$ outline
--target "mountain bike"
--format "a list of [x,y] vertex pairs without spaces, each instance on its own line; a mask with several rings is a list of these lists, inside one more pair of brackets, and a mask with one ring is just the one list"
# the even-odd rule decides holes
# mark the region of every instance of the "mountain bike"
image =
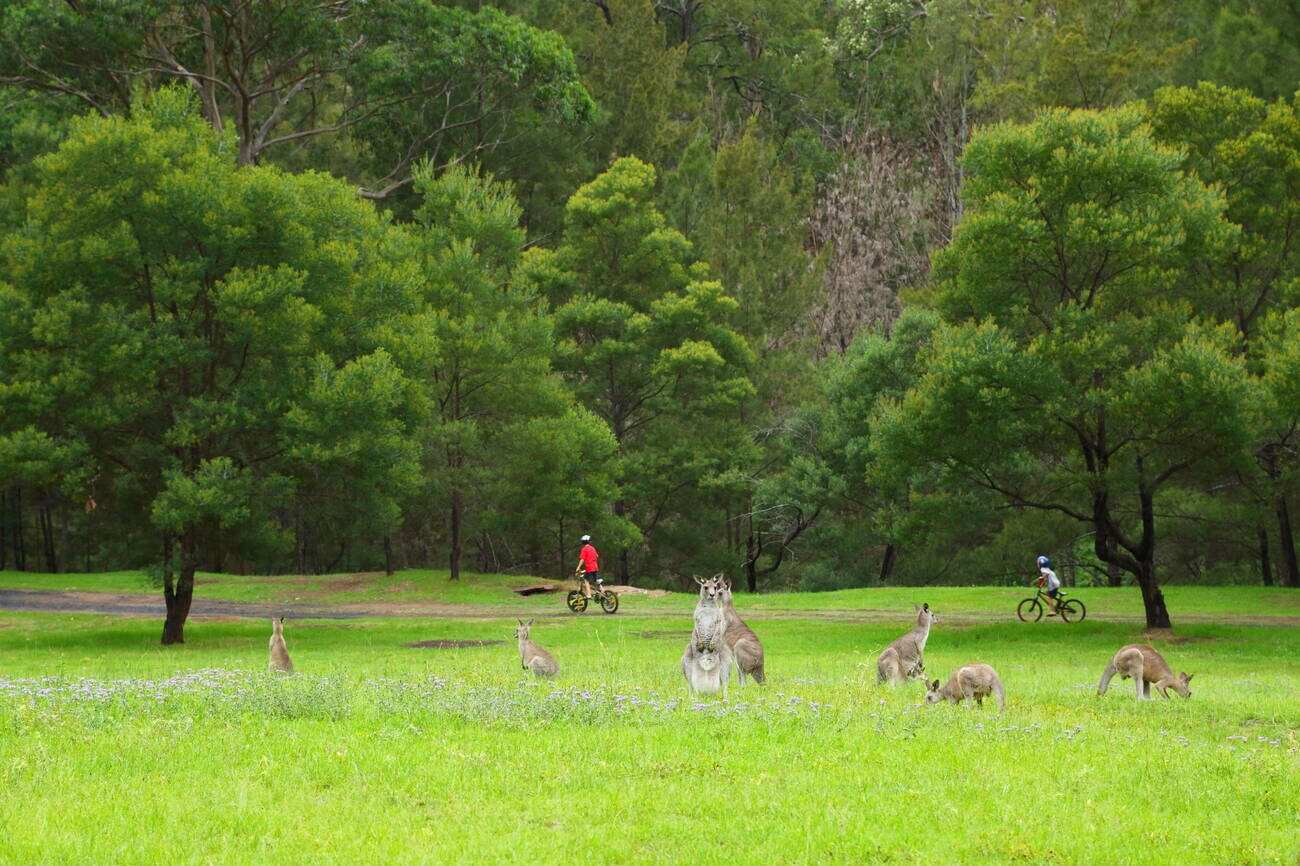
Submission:
[[[618,610],[619,602],[618,594],[598,584],[593,586],[582,578],[578,576],[579,587],[569,592],[567,598],[567,606],[573,613],[584,613],[590,601],[597,601],[605,613],[612,614]],[[583,590],[584,584],[590,589],[590,600]]]
[[[1046,593],[1040,588],[1036,588],[1035,597],[1023,599],[1017,607],[1017,616],[1023,622],[1037,622],[1043,617],[1044,609],[1048,606]],[[1057,598],[1057,606],[1056,611],[1065,622],[1070,623],[1082,621],[1086,616],[1086,607],[1080,600],[1066,598],[1065,590],[1059,590]]]

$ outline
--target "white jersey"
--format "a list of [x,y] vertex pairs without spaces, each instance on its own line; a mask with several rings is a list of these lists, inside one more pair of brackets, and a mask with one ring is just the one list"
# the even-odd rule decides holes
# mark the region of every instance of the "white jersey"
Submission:
[[1045,580],[1045,589],[1050,590],[1060,589],[1061,583],[1055,572],[1049,568],[1040,568],[1040,574]]

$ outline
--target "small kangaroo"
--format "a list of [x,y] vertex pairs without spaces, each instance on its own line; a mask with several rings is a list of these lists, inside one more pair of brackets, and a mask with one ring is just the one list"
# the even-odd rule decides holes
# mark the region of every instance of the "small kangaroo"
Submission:
[[738,682],[743,686],[746,682],[746,676],[752,676],[755,682],[761,685],[765,683],[764,664],[764,650],[757,636],[737,614],[734,607],[730,582],[724,580],[722,593],[725,627],[724,640],[731,649]]
[[1112,677],[1118,673],[1123,679],[1134,678],[1137,700],[1150,699],[1152,685],[1158,690],[1164,698],[1169,698],[1167,690],[1171,688],[1186,699],[1191,696],[1189,685],[1192,675],[1185,672],[1175,675],[1163,657],[1151,646],[1134,644],[1126,646],[1117,651],[1103,673],[1098,688],[1098,696],[1105,695]]
[[269,657],[268,670],[273,673],[294,673],[294,668],[288,652],[283,632],[284,616],[277,619],[272,617],[273,632],[269,642]]
[[918,609],[916,626],[906,634],[892,642],[880,655],[877,662],[878,683],[887,683],[901,684],[911,677],[919,677],[924,674],[923,655],[931,626],[938,620],[926,602]]
[[700,586],[700,594],[694,614],[694,630],[682,656],[682,669],[691,695],[720,693],[726,701],[731,666],[734,662],[731,649],[725,638],[726,622],[722,596],[724,583],[720,574],[707,580],[695,579]]
[[1005,709],[1005,695],[1003,686],[997,673],[990,665],[979,663],[975,663],[962,666],[953,673],[947,683],[941,686],[938,679],[927,683],[926,704],[934,704],[946,699],[958,704],[964,699],[973,701],[981,707],[983,699],[991,694],[996,698],[1000,712]]
[[518,641],[522,667],[539,677],[552,677],[558,674],[559,668],[558,664],[552,655],[540,646],[530,640],[530,629],[534,620],[525,621],[519,620],[515,631]]

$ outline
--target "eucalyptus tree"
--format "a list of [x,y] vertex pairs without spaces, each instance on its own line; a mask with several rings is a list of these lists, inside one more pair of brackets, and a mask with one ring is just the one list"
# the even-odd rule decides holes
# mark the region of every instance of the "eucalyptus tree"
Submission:
[[1253,390],[1232,329],[1196,319],[1194,266],[1234,237],[1221,197],[1181,170],[1181,154],[1153,141],[1139,109],[1045,112],[1028,125],[994,125],[974,137],[966,153],[965,211],[951,244],[936,255],[934,302],[949,323],[937,332],[918,382],[898,402],[882,407],[877,424],[880,459],[942,471],[948,479],[996,494],[1010,506],[1064,513],[1092,530],[1096,556],[1133,575],[1141,589],[1148,627],[1171,626],[1157,571],[1157,498],[1166,486],[1200,472],[1220,471],[1240,460],[1249,439]]
[[[651,165],[630,157],[617,160],[607,171],[577,191],[567,203],[564,239],[555,250],[530,250],[524,264],[524,278],[547,294],[553,302],[557,339],[554,362],[583,406],[607,422],[619,446],[621,494],[613,503],[614,515],[631,519],[649,542],[678,518],[697,528],[702,521],[688,516],[702,489],[723,479],[729,469],[742,464],[750,439],[735,415],[738,406],[755,392],[748,376],[754,353],[732,324],[738,304],[694,257],[690,242],[668,224],[654,202],[655,172]],[[631,571],[626,547],[618,555],[620,578],[626,580]]]
[[[217,132],[233,131],[240,164],[289,158],[289,153],[338,135],[353,137],[356,164],[349,167],[367,196],[384,197],[410,184],[412,167],[426,158],[442,165],[487,153],[535,124],[559,127],[586,124],[596,108],[580,81],[573,56],[559,35],[538,29],[489,5],[474,10],[423,0],[371,0],[365,3],[313,0],[90,0],[73,3],[15,0],[0,10],[0,84],[74,99],[104,116],[128,110],[135,90],[179,81],[194,91],[206,120]],[[309,165],[335,164],[337,149],[294,158]]]
[[415,454],[402,436],[404,389],[390,356],[376,347],[375,332],[393,307],[407,303],[393,285],[375,277],[386,224],[340,181],[316,174],[289,175],[273,168],[241,165],[230,137],[217,134],[195,109],[193,96],[167,88],[133,106],[130,117],[88,117],[75,123],[70,139],[36,165],[26,224],[3,239],[3,262],[11,283],[0,294],[0,341],[5,347],[0,394],[0,442],[41,435],[70,458],[61,480],[70,491],[88,495],[91,482],[113,488],[151,528],[167,609],[162,642],[181,643],[204,547],[213,537],[231,540],[244,550],[287,547],[294,531],[282,519],[305,465],[355,487],[394,518],[392,503],[415,478]]

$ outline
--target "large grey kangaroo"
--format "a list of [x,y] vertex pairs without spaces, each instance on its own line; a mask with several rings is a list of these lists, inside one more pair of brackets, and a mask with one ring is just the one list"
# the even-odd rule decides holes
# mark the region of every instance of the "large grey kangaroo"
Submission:
[[906,634],[892,642],[880,655],[877,662],[878,682],[900,684],[910,677],[919,677],[923,675],[923,655],[931,626],[937,619],[927,603],[918,608],[916,626]]
[[733,660],[731,649],[725,640],[726,622],[722,596],[724,584],[720,574],[707,580],[695,579],[700,586],[700,593],[694,615],[694,630],[682,657],[682,669],[691,695],[721,693],[724,700],[727,696],[727,685]]
[[1176,675],[1158,651],[1148,645],[1126,645],[1117,652],[1104,671],[1098,686],[1098,695],[1104,695],[1113,676],[1118,673],[1123,679],[1132,678],[1135,682],[1137,700],[1150,698],[1153,685],[1166,699],[1170,688],[1185,698],[1191,697],[1189,685],[1192,675],[1184,672]]
[[764,650],[757,636],[737,614],[734,607],[730,581],[724,581],[722,597],[724,608],[725,630],[725,641],[731,650],[739,684],[745,685],[747,675],[752,676],[756,683],[761,685],[765,683],[764,665]]
[[269,655],[268,670],[273,673],[294,673],[294,668],[288,652],[283,632],[284,617],[272,618],[273,632],[269,642]]

